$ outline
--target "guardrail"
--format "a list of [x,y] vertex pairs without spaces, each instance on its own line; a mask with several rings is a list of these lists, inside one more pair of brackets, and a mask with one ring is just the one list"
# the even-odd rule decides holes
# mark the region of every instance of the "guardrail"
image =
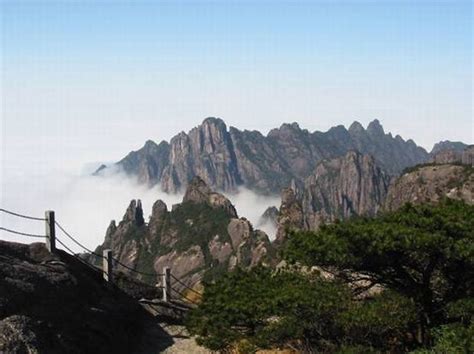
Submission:
[[[114,279],[113,273],[116,267],[121,267],[125,269],[129,272],[145,276],[153,276],[157,278],[161,277],[162,301],[167,302],[174,301],[177,294],[184,300],[192,304],[197,304],[197,302],[187,296],[181,291],[172,286],[173,281],[185,289],[200,297],[203,295],[188,285],[182,280],[173,275],[171,271],[171,267],[163,267],[163,273],[148,273],[140,271],[125,264],[113,256],[112,250],[108,249],[103,250],[102,254],[99,254],[86,247],[69,233],[63,226],[56,221],[55,212],[51,210],[46,210],[44,218],[21,214],[8,210],[0,208],[0,213],[4,213],[19,218],[45,222],[45,234],[36,234],[23,232],[0,226],[0,231],[6,232],[21,236],[33,238],[40,238],[44,239],[47,250],[52,254],[57,253],[57,243],[61,245],[71,255],[86,265],[102,272],[104,281],[108,283],[113,283]],[[56,227],[65,236],[86,252],[88,254],[102,259],[102,268],[99,268],[80,257],[69,248],[62,239],[58,237]]]

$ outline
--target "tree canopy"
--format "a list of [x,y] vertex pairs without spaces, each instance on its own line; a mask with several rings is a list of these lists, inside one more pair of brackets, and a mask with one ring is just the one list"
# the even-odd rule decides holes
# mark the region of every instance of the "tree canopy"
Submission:
[[322,226],[318,232],[293,232],[289,237],[284,257],[291,262],[299,262],[305,265],[327,267],[335,269],[339,277],[350,282],[363,279],[372,284],[380,284],[414,300],[417,305],[423,329],[437,325],[445,320],[448,305],[474,295],[474,207],[462,202],[447,199],[437,205],[423,205],[415,206],[408,204],[397,211],[384,214],[375,218],[355,218],[349,221]]
[[473,348],[474,280],[474,207],[458,201],[446,200],[436,205],[407,205],[397,211],[383,214],[373,218],[358,218],[323,226],[316,232],[291,232],[282,255],[290,265],[277,270],[259,267],[246,271],[238,269],[223,276],[213,283],[206,284],[202,302],[189,316],[188,327],[200,343],[211,349],[223,351],[231,347],[238,347],[241,352],[254,352],[257,348],[288,347],[303,351],[358,353],[417,350],[426,353],[431,350],[449,352],[468,352]]

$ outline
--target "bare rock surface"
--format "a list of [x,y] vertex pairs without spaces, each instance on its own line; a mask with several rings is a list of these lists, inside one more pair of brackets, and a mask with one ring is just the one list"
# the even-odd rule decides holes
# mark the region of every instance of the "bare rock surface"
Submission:
[[[295,229],[317,230],[322,223],[331,222],[337,219],[344,219],[356,215],[364,215],[373,216],[379,211],[385,199],[390,181],[390,177],[376,164],[375,159],[368,155],[363,155],[355,151],[349,151],[345,156],[321,161],[310,176],[305,181],[304,186],[299,186],[293,182],[291,187],[282,190],[282,201],[279,212],[277,238],[277,244],[282,243],[288,230]],[[357,132],[360,128],[356,126],[351,128]],[[377,134],[376,127],[371,127],[376,131],[372,133]]]
[[412,171],[406,173],[398,178],[390,187],[385,203],[386,210],[394,210],[408,202],[415,204],[427,202],[434,203],[445,197],[462,200],[470,204],[474,204],[474,168],[468,165],[464,165],[443,164],[437,165],[420,166]]
[[[61,251],[53,256],[49,254],[43,244],[36,243],[29,245],[0,241],[0,353],[132,353],[138,342],[146,320],[149,316],[132,297],[115,286],[109,286],[103,281],[101,273],[85,265],[77,259]],[[163,335],[160,343],[163,348],[172,344],[172,340],[162,331]]]

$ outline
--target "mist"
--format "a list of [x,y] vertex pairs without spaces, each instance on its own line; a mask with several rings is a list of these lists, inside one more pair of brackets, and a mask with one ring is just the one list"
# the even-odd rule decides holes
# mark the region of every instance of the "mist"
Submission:
[[[149,219],[154,201],[161,199],[168,205],[169,210],[173,204],[181,202],[183,194],[169,194],[164,192],[157,186],[150,188],[140,184],[134,179],[114,169],[102,177],[92,176],[91,172],[98,164],[90,164],[79,173],[56,170],[48,173],[3,171],[0,200],[2,208],[15,212],[36,217],[44,217],[45,210],[54,210],[57,222],[70,234],[89,249],[93,249],[103,242],[106,230],[111,220],[120,221],[132,199],[141,199],[145,218]],[[246,217],[255,228],[262,229],[273,240],[276,231],[271,224],[258,225],[260,217],[269,206],[278,206],[280,202],[279,197],[266,197],[258,195],[247,189],[242,188],[236,193],[226,195],[235,206],[240,217]],[[19,218],[0,212],[0,226],[22,232],[45,235],[44,222]],[[0,239],[24,243],[43,242],[42,240],[11,234],[0,230]],[[57,229],[57,237],[76,253],[83,251]]]
[[236,209],[239,216],[247,218],[252,224],[255,229],[259,229],[265,232],[271,240],[274,240],[276,235],[276,226],[269,222],[262,222],[260,219],[262,215],[268,207],[274,206],[279,207],[281,201],[279,196],[266,196],[260,195],[244,187],[238,189],[238,193],[225,193],[226,197],[232,202]]

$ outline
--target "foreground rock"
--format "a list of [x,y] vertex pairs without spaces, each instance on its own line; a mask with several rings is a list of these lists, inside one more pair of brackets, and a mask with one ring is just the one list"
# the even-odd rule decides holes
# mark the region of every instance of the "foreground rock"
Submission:
[[[43,244],[39,243],[28,245],[0,241],[0,353],[133,353],[148,316],[133,298],[114,286],[108,286],[102,279],[101,273],[85,265],[77,259],[61,251],[54,256],[49,254]],[[161,341],[162,346],[167,347],[173,343],[169,338],[163,337]]]

